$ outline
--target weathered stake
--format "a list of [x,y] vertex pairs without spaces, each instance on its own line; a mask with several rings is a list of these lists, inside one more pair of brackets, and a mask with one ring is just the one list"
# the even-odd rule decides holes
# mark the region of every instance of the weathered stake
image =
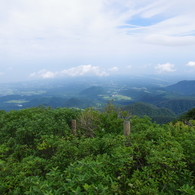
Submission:
[[124,129],[124,134],[125,136],[129,136],[130,134],[130,121],[124,121],[123,127]]
[[76,135],[76,120],[74,118],[71,122],[71,127],[73,135]]

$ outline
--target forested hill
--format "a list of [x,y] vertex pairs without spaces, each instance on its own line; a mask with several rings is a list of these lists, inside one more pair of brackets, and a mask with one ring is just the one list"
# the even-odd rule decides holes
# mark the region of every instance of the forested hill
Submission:
[[186,96],[191,95],[195,95],[195,80],[190,80],[192,81],[183,80],[185,81],[181,81],[173,85],[167,86],[166,89],[167,91],[171,91],[176,92],[179,94],[186,95]]
[[175,99],[171,100],[163,101],[157,104],[158,107],[162,108],[166,108],[173,111],[175,114],[180,115],[195,107],[195,100],[191,99]]
[[89,97],[95,97],[99,95],[105,94],[106,92],[106,91],[103,87],[97,86],[93,86],[91,87],[86,89],[80,92],[80,95],[83,95]]
[[158,108],[158,107],[151,104],[140,102],[138,102],[136,103],[122,107],[122,110],[126,110],[127,111],[132,115],[136,115],[140,117],[147,116],[149,116],[154,121],[160,124],[169,122],[175,119],[177,116],[174,112],[166,108]]

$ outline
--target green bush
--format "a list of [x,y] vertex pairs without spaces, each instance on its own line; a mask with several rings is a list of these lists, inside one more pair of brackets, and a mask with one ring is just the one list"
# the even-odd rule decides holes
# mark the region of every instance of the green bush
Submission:
[[[160,125],[153,123],[149,117],[140,118],[135,116],[131,116],[131,132],[129,136],[123,136],[123,121],[128,119],[128,113],[121,112],[113,106],[109,104],[102,113],[91,108],[81,111],[64,108],[55,109],[39,107],[14,111],[0,113],[0,194],[4,195],[19,195],[23,194],[36,195],[87,194],[97,194],[108,195],[117,194],[121,195],[132,194],[143,195],[160,194],[164,195],[181,194],[194,194],[195,178],[195,129],[193,125],[188,125],[181,121],[164,125]],[[70,128],[71,120],[77,118],[77,135],[73,135]]]

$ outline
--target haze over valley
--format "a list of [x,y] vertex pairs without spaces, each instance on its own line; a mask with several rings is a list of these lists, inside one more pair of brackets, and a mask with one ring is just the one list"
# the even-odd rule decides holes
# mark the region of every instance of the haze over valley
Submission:
[[49,106],[53,108],[62,107],[66,107],[80,109],[84,109],[92,106],[95,109],[102,110],[108,102],[111,102],[121,109],[126,110],[132,115],[142,116],[146,115],[152,118],[158,122],[159,118],[163,118],[165,122],[172,120],[195,106],[195,81],[191,80],[177,81],[178,78],[165,77],[164,78],[155,78],[154,75],[146,76],[117,76],[101,77],[93,76],[72,78],[60,79],[51,79],[20,82],[6,83],[0,84],[0,109],[8,111],[12,110],[16,110],[38,106]]

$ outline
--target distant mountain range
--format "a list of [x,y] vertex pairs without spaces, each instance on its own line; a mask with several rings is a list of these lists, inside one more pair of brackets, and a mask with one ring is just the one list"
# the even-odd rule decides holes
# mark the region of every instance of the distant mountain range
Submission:
[[[0,110],[4,110],[8,111],[13,110],[18,110],[24,108],[33,107],[42,105],[54,108],[61,107],[72,107],[82,109],[90,107],[101,110],[109,100],[114,100],[113,102],[116,106],[129,111],[130,113],[141,117],[145,115],[150,116],[155,122],[162,123],[168,122],[189,110],[195,107],[195,80],[188,81],[184,80],[172,85],[166,86],[164,81],[153,79],[147,79],[143,78],[142,80],[125,77],[124,79],[118,77],[111,80],[106,79],[101,80],[93,78],[85,80],[77,80],[73,83],[62,82],[54,83],[47,83],[40,86],[32,85],[24,85],[20,84],[8,87],[0,88],[2,94],[0,97]],[[3,96],[4,92],[12,94]]]
[[191,95],[195,95],[195,80],[190,80],[192,81],[183,80],[185,81],[181,81],[175,84],[167,86],[166,89],[168,91],[176,92],[176,93],[187,96]]

